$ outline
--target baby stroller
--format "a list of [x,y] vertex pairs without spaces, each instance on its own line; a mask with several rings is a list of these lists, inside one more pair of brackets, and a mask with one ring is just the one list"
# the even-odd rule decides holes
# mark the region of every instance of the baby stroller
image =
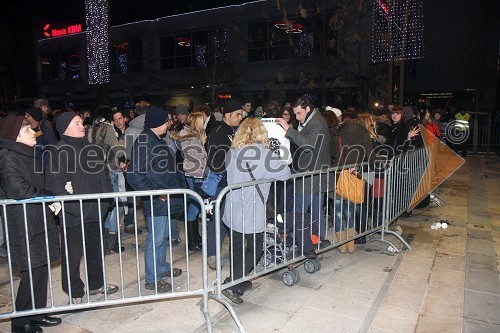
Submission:
[[[292,263],[286,264],[287,270],[282,275],[282,280],[285,285],[292,286],[300,281],[300,276],[296,268],[303,265],[306,272],[312,274],[321,269],[321,264],[314,249],[314,243],[317,243],[318,238],[314,233],[314,228],[310,227],[311,217],[309,213],[287,213],[285,222],[280,214],[277,215],[275,224],[274,219],[268,219],[264,239],[264,244],[263,263],[266,270],[290,261]],[[298,262],[293,260],[298,258]],[[312,222],[313,227],[316,223]]]

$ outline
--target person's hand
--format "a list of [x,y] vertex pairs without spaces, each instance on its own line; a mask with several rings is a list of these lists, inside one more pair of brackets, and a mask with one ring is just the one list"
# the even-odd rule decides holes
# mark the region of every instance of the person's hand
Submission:
[[128,166],[130,162],[128,163],[120,162],[119,164],[119,168],[120,168],[122,172],[126,172],[128,170]]
[[407,139],[410,140],[414,137],[420,134],[420,130],[418,126],[415,127],[410,129],[409,133],[408,131]]
[[71,181],[69,182],[67,182],[65,186],[65,190],[70,194],[73,194],[73,190],[72,183]]
[[276,118],[276,123],[279,125],[286,131],[289,129],[290,125],[282,118]]
[[58,215],[62,207],[60,202],[56,202],[52,203],[52,204],[48,206],[51,211],[56,215]]
[[161,194],[163,195],[160,195],[159,199],[163,202],[165,202],[167,200],[167,196],[165,194]]

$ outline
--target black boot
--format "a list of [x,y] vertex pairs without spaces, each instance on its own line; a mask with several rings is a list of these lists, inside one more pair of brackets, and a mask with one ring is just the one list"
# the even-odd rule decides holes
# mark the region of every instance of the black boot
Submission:
[[197,221],[188,221],[187,224],[187,230],[186,234],[187,234],[188,249],[191,251],[195,250],[196,251],[200,251],[203,249],[202,248],[198,241],[195,240],[195,233],[198,233],[198,225]]
[[106,247],[105,251],[108,252],[109,250],[108,254],[121,252],[125,251],[125,247],[121,246],[120,248],[118,241],[118,234],[114,233],[110,233],[108,230],[106,242]]

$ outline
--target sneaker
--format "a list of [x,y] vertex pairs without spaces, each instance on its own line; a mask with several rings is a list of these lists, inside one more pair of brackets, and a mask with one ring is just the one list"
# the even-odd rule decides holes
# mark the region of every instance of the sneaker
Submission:
[[82,304],[83,302],[83,298],[71,298],[70,303],[69,301],[68,305],[75,304]]
[[180,238],[176,239],[172,241],[172,245],[173,247],[178,246],[181,242]]
[[115,285],[111,284],[106,284],[106,285],[101,287],[97,289],[91,289],[89,292],[90,295],[104,294],[107,293],[108,295],[116,293],[119,289],[119,287]]
[[[172,271],[172,275],[173,277],[177,277],[181,275],[182,274],[182,270],[178,268],[173,268]],[[171,277],[171,271],[169,270],[164,272],[160,275],[163,277]]]
[[226,289],[222,291],[222,294],[232,301],[233,303],[238,304],[242,304],[243,302],[243,301],[240,297],[237,292],[235,292],[231,289]]
[[208,259],[208,265],[210,269],[215,270],[216,270],[216,257],[214,256],[209,256]]
[[[159,280],[157,283],[157,292],[162,293],[168,292],[172,290],[172,287],[170,283],[168,282],[163,280]],[[155,283],[153,282],[146,282],[145,285],[145,289],[151,290],[155,290]]]

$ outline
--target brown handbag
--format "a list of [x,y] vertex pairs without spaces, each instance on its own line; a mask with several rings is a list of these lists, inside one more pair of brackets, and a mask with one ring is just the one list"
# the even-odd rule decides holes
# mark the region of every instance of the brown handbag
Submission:
[[[336,189],[336,194],[349,201],[355,204],[359,204],[365,202],[365,180],[359,178],[354,174],[354,170],[351,173],[349,169],[345,169],[341,171],[337,180]],[[339,140],[338,142],[339,146],[340,156],[339,160],[342,161],[342,148],[343,148],[341,136],[339,134]]]
[[365,181],[359,178],[347,169],[344,169],[339,175],[336,186],[336,194],[349,201],[355,204],[359,204],[365,201],[364,195],[365,191]]

